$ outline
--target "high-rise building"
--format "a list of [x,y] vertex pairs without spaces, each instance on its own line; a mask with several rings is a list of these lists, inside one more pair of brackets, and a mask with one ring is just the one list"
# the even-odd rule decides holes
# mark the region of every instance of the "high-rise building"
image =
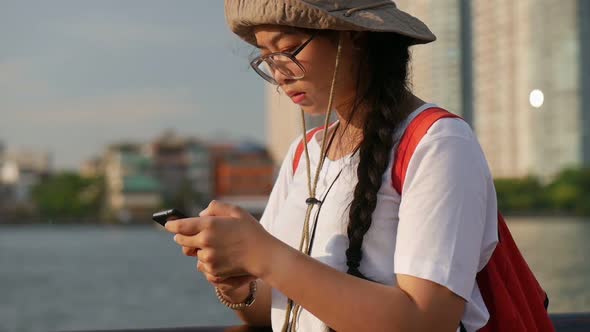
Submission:
[[411,62],[410,75],[414,93],[423,99],[436,102],[440,106],[445,108],[452,112],[465,117],[465,112],[462,98],[463,72],[462,68],[464,61],[469,60],[464,58],[462,32],[462,24],[461,20],[462,8],[459,0],[401,0],[396,2],[398,7],[425,22],[430,29],[436,34],[437,40],[433,43],[411,47]]
[[588,7],[588,2],[580,0],[525,0],[519,1],[499,0],[494,2],[484,1],[473,1],[471,15],[473,31],[475,129],[495,176],[500,177],[524,176],[532,173],[547,180],[564,167],[581,165],[587,163],[588,143],[588,113],[590,109],[582,103],[582,97],[590,92],[581,74],[588,57],[583,56],[582,47],[584,47],[582,17],[579,13],[580,7]]
[[414,90],[418,95],[464,117],[476,132],[495,177],[517,177],[532,174],[547,179],[566,166],[590,165],[590,107],[590,71],[590,2],[582,0],[526,0],[518,1],[504,0],[492,1],[475,0],[399,0],[398,6],[425,21],[439,39],[432,44],[415,47],[412,53],[412,75]]

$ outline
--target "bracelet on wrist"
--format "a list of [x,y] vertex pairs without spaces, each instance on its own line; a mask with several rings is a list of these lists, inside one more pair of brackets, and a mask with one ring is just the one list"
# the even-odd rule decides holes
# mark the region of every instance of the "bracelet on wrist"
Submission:
[[249,284],[249,294],[247,298],[243,302],[239,303],[233,303],[226,299],[221,292],[219,288],[215,287],[215,292],[220,302],[226,306],[234,310],[243,310],[248,307],[252,305],[255,301],[255,296],[257,289],[257,282],[252,280]]

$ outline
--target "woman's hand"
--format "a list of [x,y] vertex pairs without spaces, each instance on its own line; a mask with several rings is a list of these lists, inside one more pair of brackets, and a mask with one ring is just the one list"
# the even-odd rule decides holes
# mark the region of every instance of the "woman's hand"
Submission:
[[[239,303],[244,301],[250,293],[249,283],[258,279],[252,275],[248,275],[226,278],[222,278],[216,277],[206,272],[203,268],[204,264],[200,261],[197,260],[197,264],[196,267],[198,271],[202,272],[206,279],[211,285],[220,290],[227,299],[235,303]],[[190,247],[182,246],[182,252],[187,256],[197,257],[198,249]],[[210,209],[206,209],[200,213],[200,217],[211,216]]]
[[200,213],[200,217],[188,218],[170,221],[166,223],[165,227],[168,231],[176,234],[173,240],[183,247],[183,251],[186,255],[198,257],[199,262],[197,266],[199,271],[203,272],[209,281],[215,284],[226,283],[226,289],[240,287],[252,280],[265,274],[268,269],[268,255],[272,250],[273,245],[278,241],[267,232],[263,228],[254,217],[239,207],[216,201],[212,201],[206,209]]

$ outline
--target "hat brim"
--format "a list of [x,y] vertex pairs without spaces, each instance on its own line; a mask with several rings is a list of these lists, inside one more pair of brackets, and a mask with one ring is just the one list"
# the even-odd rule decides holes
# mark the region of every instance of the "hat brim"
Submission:
[[282,25],[302,28],[359,31],[368,31],[396,33],[410,38],[411,44],[425,44],[436,40],[435,36],[422,21],[403,11],[398,9],[393,5],[355,11],[350,13],[349,9],[354,7],[349,4],[359,1],[346,1],[346,7],[337,1],[313,0],[225,0],[225,14],[228,25],[232,31],[248,43],[256,46],[256,40],[254,34],[254,28],[261,25]]

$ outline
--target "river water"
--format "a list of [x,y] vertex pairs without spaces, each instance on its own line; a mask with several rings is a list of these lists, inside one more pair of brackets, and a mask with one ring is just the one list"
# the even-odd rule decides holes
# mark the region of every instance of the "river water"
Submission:
[[[43,226],[0,226],[0,331],[36,331],[222,325],[239,323],[232,313],[219,304],[210,286],[196,270],[196,260],[183,256],[169,233],[155,227],[147,226],[124,227],[47,225]],[[550,295],[550,312],[565,312],[590,311],[590,262],[585,259],[590,253],[590,221],[572,219],[528,218],[508,218],[511,231],[533,270]]]

